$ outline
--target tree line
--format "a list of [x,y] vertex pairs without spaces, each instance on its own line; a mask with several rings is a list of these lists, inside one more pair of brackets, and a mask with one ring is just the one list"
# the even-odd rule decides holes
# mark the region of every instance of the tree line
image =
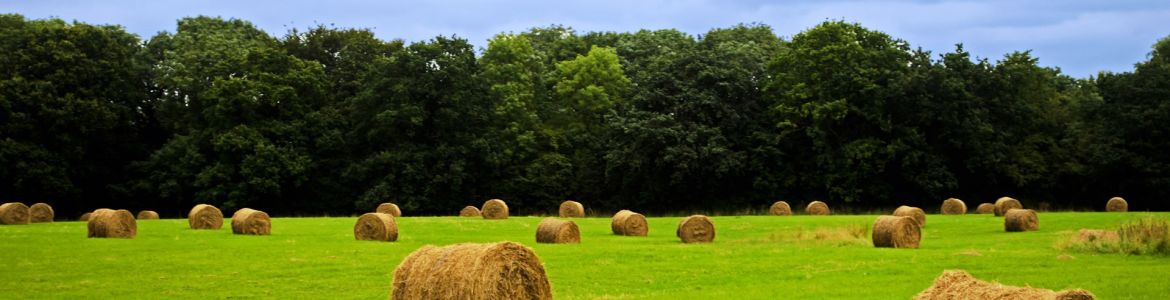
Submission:
[[700,210],[733,211],[765,207],[777,199],[799,204],[819,198],[840,209],[870,209],[905,204],[934,208],[945,198],[958,197],[972,205],[1010,194],[1030,205],[1049,205],[1054,208],[1099,209],[1111,195],[1125,196],[1136,210],[1168,208],[1164,199],[1170,190],[1170,38],[1157,41],[1148,57],[1130,71],[1077,79],[1042,65],[1027,51],[1009,53],[996,60],[974,57],[958,44],[952,52],[935,54],[860,24],[829,20],[784,40],[763,24],[743,24],[694,36],[674,29],[583,33],[555,25],[496,35],[480,50],[461,38],[447,35],[412,43],[378,40],[370,30],[318,26],[275,37],[243,20],[200,16],[178,20],[176,29],[143,40],[115,25],[97,25],[0,14],[0,201],[51,202],[64,216],[103,207],[150,209],[177,216],[198,202],[226,208],[257,207],[278,215],[348,214],[370,210],[380,202],[395,202],[411,214],[449,214],[491,198],[505,199],[516,213],[552,213],[560,201],[575,198],[600,213],[625,208],[654,213]]

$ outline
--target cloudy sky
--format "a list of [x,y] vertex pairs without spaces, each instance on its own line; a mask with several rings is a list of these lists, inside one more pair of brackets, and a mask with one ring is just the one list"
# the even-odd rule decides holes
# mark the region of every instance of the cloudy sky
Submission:
[[477,1],[473,0],[437,1],[286,0],[280,1],[256,0],[151,0],[62,1],[58,0],[0,0],[0,12],[22,14],[31,19],[52,17],[98,24],[118,24],[146,39],[160,31],[174,31],[176,20],[185,16],[208,15],[247,20],[275,35],[282,35],[291,28],[304,28],[320,24],[352,28],[370,28],[382,39],[426,40],[437,35],[456,35],[469,39],[474,45],[483,46],[486,39],[500,32],[519,32],[531,27],[561,24],[575,28],[580,32],[675,28],[693,34],[700,34],[712,28],[755,22],[771,25],[780,36],[788,37],[826,20],[857,22],[937,53],[951,51],[955,43],[963,43],[967,50],[981,57],[996,59],[1011,51],[1032,50],[1043,65],[1059,67],[1068,74],[1079,77],[1094,75],[1099,71],[1125,71],[1146,58],[1152,44],[1170,34],[1170,0],[1050,1],[1018,0],[966,1],[925,0],[888,1],[718,1],[692,0],[676,1],[650,0]]

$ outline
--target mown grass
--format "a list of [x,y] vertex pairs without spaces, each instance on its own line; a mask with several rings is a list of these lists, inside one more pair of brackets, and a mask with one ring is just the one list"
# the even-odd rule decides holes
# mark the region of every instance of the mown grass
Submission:
[[1148,299],[1169,296],[1170,257],[1070,252],[1054,245],[1083,228],[1115,228],[1126,221],[1170,215],[1161,213],[1041,213],[1039,232],[1003,233],[1002,219],[986,215],[945,216],[929,214],[921,249],[879,249],[871,247],[866,237],[856,238],[858,232],[873,222],[874,215],[812,217],[730,216],[714,218],[718,234],[713,244],[681,244],[673,234],[679,218],[650,218],[649,237],[611,236],[608,218],[575,219],[583,232],[580,245],[546,245],[533,242],[538,217],[515,217],[501,221],[451,217],[399,217],[400,241],[391,243],[354,241],[351,233],[356,217],[326,218],[275,218],[271,236],[233,236],[228,228],[216,231],[187,230],[186,220],[140,220],[138,237],[132,240],[86,239],[84,222],[0,226],[0,299],[66,298],[73,299],[275,298],[386,299],[394,267],[408,254],[422,245],[512,240],[533,247],[544,263],[557,298],[568,299],[751,299],[907,299],[924,289],[945,269],[964,269],[980,279],[1054,289],[1084,287],[1103,299]]

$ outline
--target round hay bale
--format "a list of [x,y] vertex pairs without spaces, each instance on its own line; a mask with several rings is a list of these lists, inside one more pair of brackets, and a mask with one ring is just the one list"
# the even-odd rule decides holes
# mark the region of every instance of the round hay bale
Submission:
[[231,225],[233,234],[255,235],[269,235],[271,232],[271,221],[268,215],[264,212],[248,208],[242,208],[234,213],[231,219]]
[[462,217],[478,217],[482,216],[480,211],[477,207],[471,206],[466,206],[460,211],[459,216]]
[[86,237],[93,238],[126,238],[131,239],[136,236],[137,228],[136,222],[133,215],[129,211],[121,209],[119,210],[103,209],[105,208],[93,211],[87,223],[88,232]]
[[1012,209],[1007,211],[1004,217],[1005,217],[1004,225],[1005,231],[1010,232],[1033,231],[1038,230],[1038,218],[1036,212],[1030,209]]
[[636,236],[646,236],[648,232],[648,226],[646,218],[641,214],[627,210],[621,210],[612,217],[611,228],[615,235]]
[[0,225],[9,225],[28,224],[31,222],[31,218],[28,206],[18,202],[13,202],[0,205]]
[[92,212],[85,212],[87,213],[83,213],[79,218],[80,221],[88,221],[90,218],[92,214]]
[[559,216],[563,218],[577,218],[584,217],[584,208],[582,204],[578,202],[570,200],[565,200],[567,201],[562,202],[559,208]]
[[791,215],[792,213],[791,208],[787,202],[783,201],[776,201],[769,209],[769,213],[772,215]]
[[509,214],[507,205],[503,200],[497,199],[491,199],[484,203],[481,210],[481,214],[484,219],[507,219]]
[[564,243],[580,243],[580,232],[578,227],[574,222],[566,220],[562,220],[554,218],[544,218],[539,224],[536,233],[536,239],[537,243],[553,243],[557,244]]
[[995,205],[990,203],[981,203],[981,204],[977,206],[976,211],[977,214],[993,214],[995,209]]
[[983,281],[975,278],[963,270],[947,270],[934,281],[933,285],[915,296],[915,300],[970,299],[974,300],[991,299],[1049,299],[1072,300],[1088,300],[1095,299],[1094,295],[1086,290],[1078,289],[1065,290],[1057,292],[1051,290],[1038,288],[1008,286],[997,283]]
[[36,203],[29,207],[30,223],[52,223],[55,217],[55,213],[51,206],[45,203]]
[[703,215],[693,215],[683,219],[679,224],[675,235],[680,238],[685,243],[708,243],[713,242],[716,234],[714,225],[711,219]]
[[420,248],[405,258],[394,271],[391,299],[552,299],[551,288],[545,270],[538,257],[531,248],[512,242],[503,242],[492,244],[459,244],[442,247],[428,245]]
[[807,205],[806,210],[807,215],[829,215],[830,213],[829,207],[824,202],[818,201],[813,201]]
[[1106,212],[1128,212],[1128,206],[1127,201],[1120,197],[1114,197],[1109,199],[1106,206]]
[[1007,197],[1000,197],[995,203],[995,208],[994,210],[995,216],[1003,216],[1008,210],[1013,209],[1023,209],[1022,204],[1017,200],[1013,198]]
[[206,229],[217,230],[221,228],[223,224],[223,213],[217,208],[207,204],[198,204],[192,208],[188,215],[189,227],[192,229]]
[[910,217],[915,221],[918,226],[923,227],[925,226],[926,218],[925,212],[921,209],[916,207],[904,206],[900,206],[894,211],[893,215],[896,216]]
[[375,212],[388,214],[394,217],[401,217],[402,214],[399,206],[393,203],[382,203],[376,208]]
[[356,240],[396,241],[398,237],[398,228],[392,215],[384,213],[366,213],[359,217],[354,227],[354,235]]
[[136,218],[139,220],[159,219],[160,217],[158,213],[154,211],[148,210],[143,210],[138,213]]
[[872,242],[875,247],[902,248],[918,248],[920,243],[921,235],[920,227],[912,217],[896,216],[879,216],[875,221],[872,232]]
[[964,202],[959,199],[955,198],[951,198],[944,200],[940,210],[941,213],[947,215],[964,215],[967,211],[967,207]]

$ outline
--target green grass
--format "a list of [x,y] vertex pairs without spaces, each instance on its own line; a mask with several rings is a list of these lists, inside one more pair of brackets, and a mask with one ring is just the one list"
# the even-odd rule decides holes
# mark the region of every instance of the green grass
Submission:
[[580,245],[546,245],[533,242],[537,217],[515,217],[502,221],[449,217],[407,217],[398,219],[401,240],[391,243],[352,240],[352,226],[357,218],[274,218],[272,236],[233,236],[228,227],[217,231],[187,230],[186,220],[141,220],[136,240],[87,239],[84,222],[0,226],[0,299],[62,298],[77,299],[112,298],[323,298],[386,299],[394,267],[408,254],[423,245],[512,240],[533,247],[543,261],[557,298],[570,299],[788,298],[801,299],[907,299],[924,289],[945,269],[964,269],[981,279],[1053,289],[1086,288],[1102,299],[1146,299],[1170,296],[1170,258],[1163,256],[1134,256],[1063,251],[1053,245],[1082,228],[1115,228],[1125,221],[1149,217],[1168,218],[1166,213],[1041,213],[1039,232],[1004,233],[1001,219],[987,215],[946,216],[929,214],[921,249],[876,249],[865,240],[832,238],[818,241],[815,232],[872,224],[874,215],[814,217],[727,216],[714,218],[718,236],[713,244],[681,244],[673,234],[679,218],[651,218],[649,237],[623,237],[610,235],[608,218],[575,219],[583,232]]

